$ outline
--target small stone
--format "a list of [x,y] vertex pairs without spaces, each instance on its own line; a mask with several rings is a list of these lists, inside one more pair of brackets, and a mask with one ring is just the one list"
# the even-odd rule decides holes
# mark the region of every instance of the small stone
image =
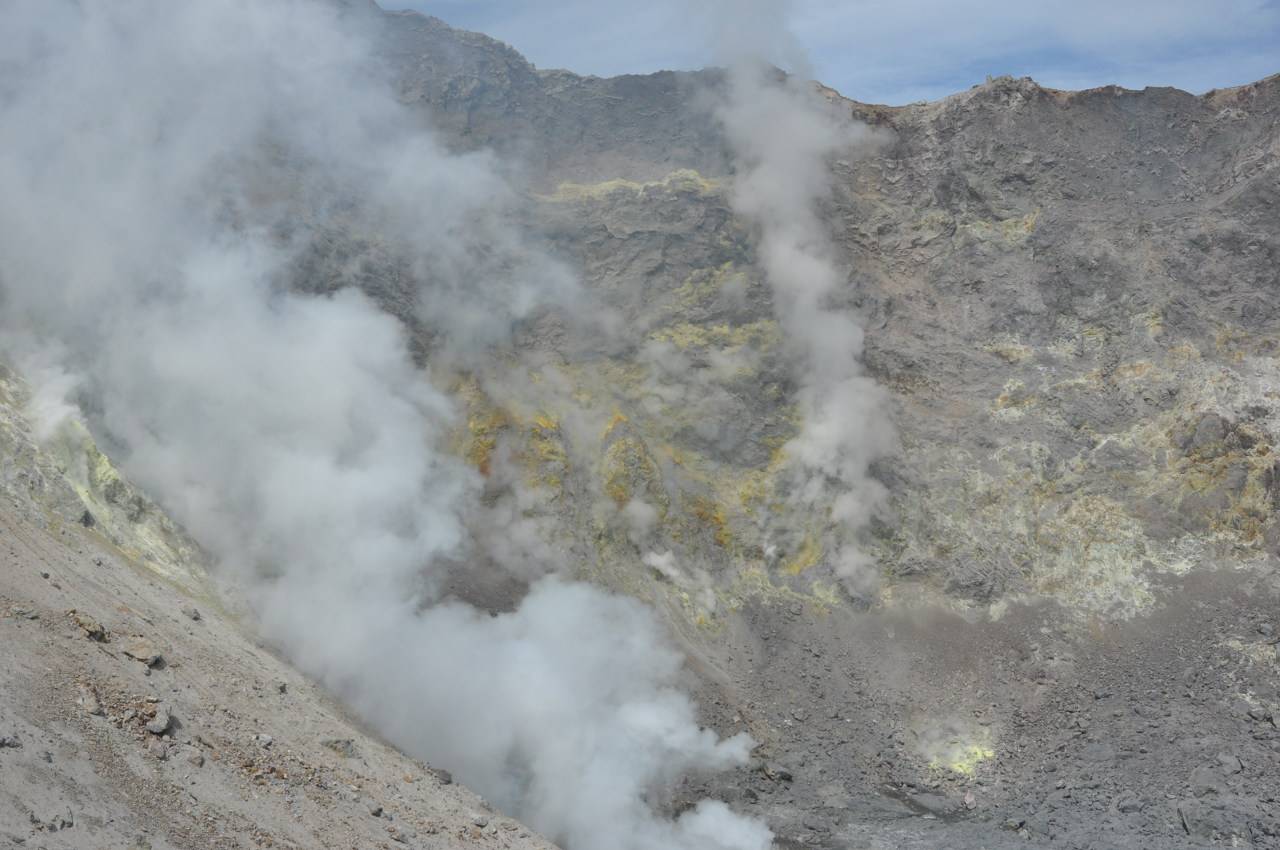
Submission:
[[167,711],[161,709],[156,712],[156,716],[145,724],[148,731],[155,735],[161,735],[169,729],[171,724],[171,718]]
[[150,640],[142,636],[135,636],[128,639],[122,650],[124,654],[143,663],[148,667],[153,667],[164,661],[161,653]]
[[337,753],[342,756],[350,758],[355,756],[357,751],[353,740],[344,738],[323,738],[319,740],[320,745]]
[[1217,757],[1217,762],[1223,773],[1229,775],[1240,773],[1244,769],[1241,760],[1236,756],[1226,753],[1219,753]]
[[485,816],[481,815],[476,817],[473,822],[477,827],[483,828],[487,826],[490,820]]
[[167,755],[167,748],[158,738],[152,738],[147,745],[147,752],[158,760],[165,760]]
[[105,628],[94,618],[82,612],[73,610],[68,613],[80,629],[85,637],[96,642],[106,642],[108,636]]
[[1118,811],[1126,814],[1130,814],[1142,811],[1146,807],[1146,802],[1142,798],[1134,796],[1120,798],[1117,804]]
[[1192,771],[1189,783],[1192,794],[1196,797],[1203,797],[1208,794],[1219,794],[1224,790],[1220,772],[1208,766],[1201,766]]
[[181,609],[181,612],[186,616],[193,621],[201,621],[202,616],[198,609],[192,606],[188,606]]
[[201,751],[195,747],[188,747],[183,750],[183,754],[186,760],[195,767],[202,767],[205,761],[205,759]]
[[794,779],[792,773],[786,769],[776,765],[765,764],[762,769],[765,775],[770,779],[776,781],[790,782]]
[[0,736],[0,749],[7,748],[21,748],[22,744],[15,733],[4,736]]
[[371,816],[376,817],[380,817],[383,813],[383,806],[376,804],[370,804],[369,808],[369,812]]
[[255,740],[265,747],[270,747],[274,741],[271,735],[260,733],[254,736]]
[[82,682],[79,686],[79,695],[77,702],[86,713],[97,716],[103,715],[104,711],[101,705],[96,692],[92,686]]

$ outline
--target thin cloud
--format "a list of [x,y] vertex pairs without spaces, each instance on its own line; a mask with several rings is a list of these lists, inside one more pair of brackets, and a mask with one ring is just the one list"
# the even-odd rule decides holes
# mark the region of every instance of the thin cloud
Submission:
[[1089,88],[1113,83],[1131,88],[1172,85],[1198,93],[1211,88],[1242,84],[1280,71],[1280,8],[1274,3],[1246,0],[1210,5],[1197,2],[1157,3],[1146,1],[1029,4],[992,0],[958,3],[927,1],[838,3],[831,0],[810,0],[797,4],[796,32],[814,53],[817,78],[858,100],[896,104],[944,97],[984,81],[987,75],[1031,76],[1046,87]]
[[[797,0],[790,4],[790,23],[809,55],[815,78],[856,100],[899,105],[923,99],[936,100],[983,82],[987,75],[1031,76],[1044,85],[1061,88],[1174,86],[1198,93],[1209,89],[1240,85],[1280,71],[1280,5],[1272,0],[1230,0],[1212,5],[1194,0],[1128,0],[1030,4],[1003,0],[861,0]],[[562,67],[584,74],[609,75],[702,67],[717,61],[705,28],[669,0],[640,5],[608,5],[569,0],[552,4],[518,0],[417,0],[406,4],[463,28],[480,30],[511,44],[540,67]]]

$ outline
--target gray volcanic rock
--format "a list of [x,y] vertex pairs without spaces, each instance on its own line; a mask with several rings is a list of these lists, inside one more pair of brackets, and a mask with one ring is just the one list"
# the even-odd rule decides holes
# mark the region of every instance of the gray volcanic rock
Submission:
[[[796,431],[794,354],[778,327],[754,252],[754,232],[731,211],[732,173],[708,105],[718,74],[596,80],[534,70],[503,46],[406,14],[387,18],[396,45],[459,42],[458,54],[436,48],[417,66],[395,53],[407,100],[424,105],[457,146],[519,151],[532,187],[525,212],[620,320],[594,347],[570,343],[554,320],[522,327],[512,357],[479,375],[468,402],[471,453],[480,458],[498,437],[535,471],[521,484],[545,495],[533,512],[559,536],[580,573],[652,601],[665,614],[703,674],[706,719],[723,732],[751,731],[765,761],[788,766],[678,790],[671,805],[709,790],[770,817],[787,840],[829,846],[989,846],[1054,839],[1068,846],[1179,846],[1194,840],[1268,842],[1279,830],[1257,781],[1222,788],[1245,799],[1215,821],[1194,805],[1155,804],[1190,793],[1192,770],[1231,743],[1261,776],[1276,771],[1276,732],[1248,715],[1277,694],[1274,648],[1256,631],[1280,593],[1276,560],[1277,438],[1274,319],[1279,78],[1199,97],[1168,89],[1053,92],[1028,80],[998,79],[937,103],[887,109],[843,101],[849,115],[877,128],[869,144],[832,160],[831,222],[850,273],[837,302],[867,329],[866,366],[890,391],[900,450],[873,470],[890,491],[894,516],[870,529],[882,583],[875,599],[849,597],[841,587],[808,520],[788,509],[778,450]],[[572,405],[532,389],[552,374],[574,388]],[[910,800],[964,801],[940,813]],[[1229,699],[1244,700],[1242,716],[1223,711]]]
[[728,165],[721,132],[695,100],[698,91],[718,81],[718,71],[666,72],[645,76],[585,77],[559,70],[537,70],[511,47],[481,34],[455,30],[439,20],[410,11],[387,13],[382,53],[396,75],[400,100],[423,110],[431,126],[444,132],[458,149],[489,148],[524,161],[535,178],[553,175],[559,180],[594,182],[621,177],[633,180],[657,179],[682,167],[722,172]]
[[[784,846],[988,848],[1047,844],[1075,847],[1273,846],[1280,837],[1274,777],[1280,768],[1276,623],[1280,413],[1276,365],[1280,77],[1196,98],[1174,90],[1061,92],[1005,77],[936,103],[886,109],[825,96],[876,132],[833,157],[827,216],[848,280],[829,305],[866,329],[866,368],[886,390],[899,448],[873,467],[893,509],[865,530],[879,584],[852,593],[840,579],[822,533],[828,518],[796,507],[784,447],[799,431],[797,352],[778,322],[757,254],[757,230],[733,213],[731,157],[711,110],[724,76],[717,71],[600,79],[535,69],[510,47],[415,14],[349,3],[369,19],[400,96],[456,150],[492,149],[515,161],[523,193],[505,214],[545,241],[584,284],[580,303],[523,317],[487,362],[451,361],[447,332],[420,303],[428,276],[356,201],[337,223],[315,224],[301,181],[279,180],[290,236],[310,240],[294,285],[318,295],[356,285],[405,324],[417,357],[466,413],[453,445],[485,481],[473,569],[454,575],[449,593],[495,611],[512,608],[524,590],[487,529],[518,527],[536,558],[654,604],[687,654],[705,722],[722,734],[751,733],[758,765],[652,792],[655,804],[676,813],[709,794],[769,820]],[[0,590],[14,663],[0,671],[3,740],[4,834],[57,847],[139,839],[160,846],[217,846],[208,824],[240,841],[368,847],[386,839],[441,847],[494,837],[481,802],[355,729],[310,686],[248,642],[211,598],[200,549],[82,433],[42,453],[21,416],[22,381],[2,373],[4,522],[15,563]],[[85,634],[145,635],[147,667]],[[502,841],[528,847],[539,841],[504,820]],[[520,258],[499,256],[488,267],[511,275]],[[194,593],[206,615],[182,617]],[[285,179],[307,169],[282,156]]]
[[[906,491],[894,558],[931,564],[955,590],[985,599],[1006,589],[1038,591],[1048,576],[1078,604],[1127,616],[1151,601],[1143,586],[1153,570],[1177,572],[1221,556],[1263,564],[1274,545],[1274,410],[1267,402],[1276,233],[1265,210],[1274,204],[1278,78],[1198,99],[1170,90],[1046,92],[1030,81],[1000,80],[945,101],[892,116],[897,142],[891,156],[863,161],[845,181],[870,188],[847,196],[846,241],[859,274],[870,331],[868,361],[884,381],[901,389],[900,429],[915,461],[895,465]],[[1107,598],[1117,577],[1130,589]],[[977,576],[964,566],[976,560],[988,564]],[[937,548],[946,526],[947,552]]]

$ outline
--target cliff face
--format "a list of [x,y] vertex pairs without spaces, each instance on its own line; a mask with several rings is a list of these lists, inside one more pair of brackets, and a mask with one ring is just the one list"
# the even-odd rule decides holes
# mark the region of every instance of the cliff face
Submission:
[[1128,617],[1159,598],[1149,587],[1158,575],[1217,565],[1265,564],[1274,548],[1274,414],[1269,404],[1276,235],[1268,219],[1276,197],[1276,78],[1249,87],[1196,98],[1174,91],[1061,93],[1042,90],[1029,81],[1004,80],[893,118],[899,144],[887,158],[867,160],[847,201],[845,245],[864,276],[873,365],[900,392],[907,478],[893,560],[899,568],[935,575],[950,592],[985,602],[1007,593],[1050,592],[1079,610]]
[[[876,552],[884,573],[979,605],[1048,593],[1086,616],[1129,617],[1156,601],[1149,583],[1208,563],[1265,562],[1274,545],[1274,418],[1267,400],[1274,320],[1277,87],[1276,78],[1197,99],[1176,90],[1060,92],[1005,78],[937,103],[892,109],[847,103],[848,114],[877,128],[876,143],[832,162],[832,222],[849,272],[841,306],[866,328],[868,367],[894,394],[893,422],[903,445],[876,472],[893,490],[895,518],[877,530]],[[389,18],[404,98],[420,105],[456,144],[522,152],[533,188],[528,212],[623,324],[594,352],[572,351],[564,358],[596,380],[601,416],[639,417],[638,435],[682,457],[672,474],[716,482],[708,496],[733,539],[749,547],[762,522],[735,476],[764,476],[788,432],[793,374],[754,255],[753,234],[731,211],[729,156],[707,105],[721,78],[713,72],[605,80],[536,71],[509,49],[472,33],[456,37],[440,22],[406,13]],[[555,346],[534,330],[523,344]],[[630,380],[602,373],[626,366]]]
[[[827,210],[849,277],[834,303],[866,328],[866,367],[889,391],[898,448],[873,469],[889,490],[892,513],[866,531],[880,579],[873,592],[844,588],[824,550],[823,519],[797,511],[788,496],[782,446],[798,432],[795,352],[780,329],[756,254],[756,232],[733,213],[731,157],[707,104],[723,81],[715,72],[601,80],[533,70],[508,50],[477,36],[453,37],[440,23],[405,14],[388,18],[405,100],[420,105],[459,147],[494,146],[526,162],[528,216],[619,320],[591,344],[571,343],[553,318],[529,324],[506,360],[477,369],[469,396],[472,452],[515,458],[536,498],[523,514],[555,532],[558,551],[579,573],[657,603],[707,673],[710,712],[723,729],[749,729],[795,778],[784,787],[759,773],[725,795],[744,794],[794,839],[833,841],[869,818],[871,788],[894,788],[918,814],[942,798],[941,812],[1086,843],[1097,831],[1262,841],[1277,828],[1243,780],[1224,793],[1230,824],[1206,827],[1192,774],[1217,743],[1252,752],[1260,775],[1274,768],[1276,690],[1275,646],[1277,435],[1275,323],[1278,78],[1197,98],[1175,90],[1059,92],[1005,77],[936,103],[889,109],[839,101],[876,133],[830,162],[834,195]],[[509,479],[490,478],[491,497],[510,496]]]
[[583,77],[565,71],[536,69],[514,49],[483,35],[455,30],[440,21],[411,12],[386,13],[385,38],[380,52],[394,72],[401,100],[421,107],[431,127],[441,130],[461,149],[489,148],[524,161],[535,179],[592,183],[618,178],[649,181],[685,167],[716,173],[728,165],[719,131],[696,102],[696,93],[719,78],[717,71],[690,73],[662,72],[647,76]]

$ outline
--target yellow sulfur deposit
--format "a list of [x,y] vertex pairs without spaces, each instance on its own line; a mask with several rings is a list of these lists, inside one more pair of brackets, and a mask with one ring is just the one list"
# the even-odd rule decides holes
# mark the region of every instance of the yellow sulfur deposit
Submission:
[[617,193],[626,193],[639,197],[649,192],[694,193],[701,195],[712,195],[721,192],[721,181],[704,179],[696,170],[680,169],[669,174],[661,180],[640,183],[620,178],[595,184],[561,183],[553,194],[535,196],[537,200],[552,203],[583,203],[607,198]]
[[935,771],[947,770],[968,776],[972,776],[983,762],[994,757],[996,751],[986,744],[974,743],[958,744],[944,754],[934,758],[930,763],[930,768]]

